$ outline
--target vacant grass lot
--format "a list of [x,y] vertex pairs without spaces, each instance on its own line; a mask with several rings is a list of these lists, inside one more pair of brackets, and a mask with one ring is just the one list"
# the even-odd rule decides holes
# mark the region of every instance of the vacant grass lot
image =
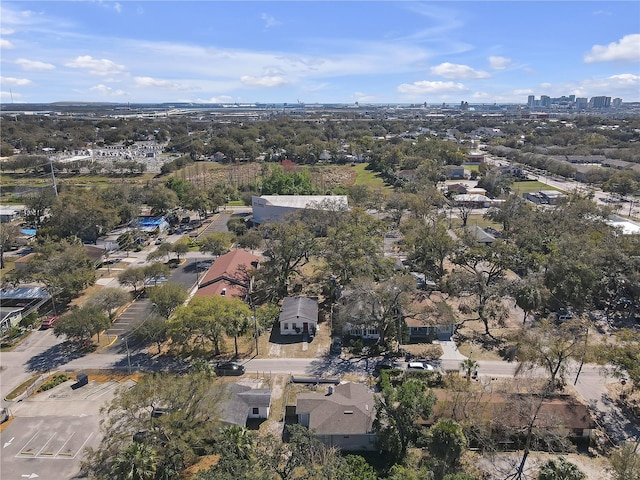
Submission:
[[538,181],[525,181],[521,182],[514,182],[511,187],[511,191],[519,195],[526,193],[535,192],[542,190],[559,190],[549,185],[547,185]]
[[392,191],[392,187],[388,186],[380,176],[379,173],[366,169],[369,164],[367,163],[360,164],[350,167],[356,171],[357,175],[355,185],[365,185],[371,187],[377,188],[381,188],[388,191]]

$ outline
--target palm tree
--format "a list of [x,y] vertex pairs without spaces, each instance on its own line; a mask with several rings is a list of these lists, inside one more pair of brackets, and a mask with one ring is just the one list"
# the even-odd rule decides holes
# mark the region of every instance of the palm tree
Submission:
[[157,465],[156,459],[157,459],[156,451],[151,447],[142,443],[132,442],[125,450],[121,451],[115,459],[112,469],[112,473],[115,480],[152,480],[155,478]]
[[221,451],[239,458],[246,459],[250,458],[253,452],[254,444],[254,439],[250,432],[247,429],[237,425],[232,425],[225,428],[220,432],[220,436],[218,440],[218,447]]
[[478,362],[469,358],[468,358],[461,362],[460,367],[465,373],[466,378],[468,383],[471,380],[472,374],[476,373],[479,366]]

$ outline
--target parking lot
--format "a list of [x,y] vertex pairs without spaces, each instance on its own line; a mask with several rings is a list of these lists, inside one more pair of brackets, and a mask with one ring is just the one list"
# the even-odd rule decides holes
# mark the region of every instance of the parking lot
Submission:
[[101,383],[92,381],[80,388],[72,388],[75,380],[70,380],[60,385],[14,405],[10,409],[14,417],[0,434],[0,445],[2,453],[0,461],[0,470],[3,479],[37,478],[41,480],[64,480],[78,477],[85,448],[98,446],[100,441],[99,423],[101,418],[99,411],[104,404],[112,399],[115,392],[120,383],[114,381]]

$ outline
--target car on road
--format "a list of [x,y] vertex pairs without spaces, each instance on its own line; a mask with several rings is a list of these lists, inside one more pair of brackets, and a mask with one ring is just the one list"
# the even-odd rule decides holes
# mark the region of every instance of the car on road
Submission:
[[434,370],[433,366],[426,363],[420,362],[409,362],[406,367],[410,370]]
[[399,368],[399,365],[395,360],[391,359],[384,359],[382,360],[381,360],[375,364],[374,369],[376,372],[380,372],[383,370],[387,370],[392,369]]
[[245,372],[245,367],[236,363],[232,362],[223,362],[225,363],[220,363],[216,365],[215,370],[216,375],[221,376],[242,376]]
[[59,316],[49,316],[43,321],[41,325],[41,329],[47,329],[52,328],[59,319]]

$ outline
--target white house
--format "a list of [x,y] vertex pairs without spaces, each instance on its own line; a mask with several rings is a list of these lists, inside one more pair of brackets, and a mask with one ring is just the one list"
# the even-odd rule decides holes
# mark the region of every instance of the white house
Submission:
[[314,336],[317,330],[318,316],[318,300],[306,297],[286,297],[283,302],[279,317],[280,335],[302,335],[307,334]]

